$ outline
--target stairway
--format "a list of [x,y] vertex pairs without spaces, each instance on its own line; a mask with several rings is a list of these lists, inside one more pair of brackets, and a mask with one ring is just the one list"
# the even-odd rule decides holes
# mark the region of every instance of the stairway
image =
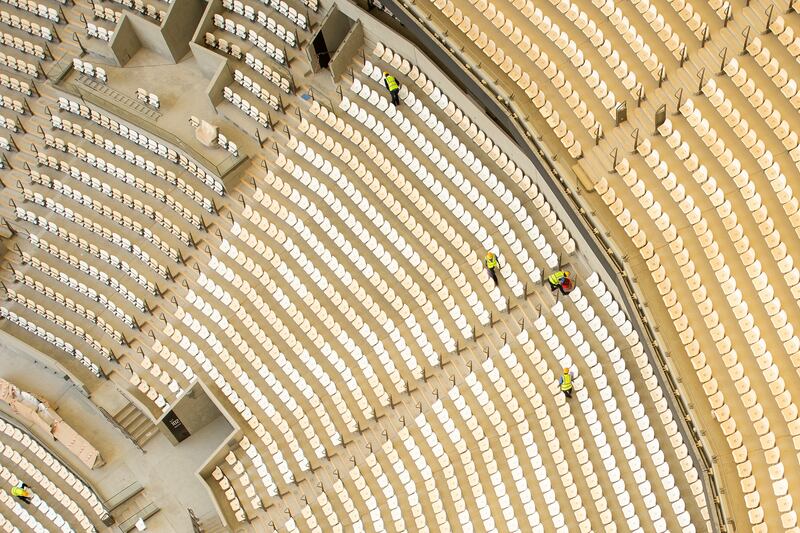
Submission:
[[129,403],[120,409],[113,417],[114,421],[120,426],[137,445],[141,449],[158,431],[155,425],[138,409],[134,405]]

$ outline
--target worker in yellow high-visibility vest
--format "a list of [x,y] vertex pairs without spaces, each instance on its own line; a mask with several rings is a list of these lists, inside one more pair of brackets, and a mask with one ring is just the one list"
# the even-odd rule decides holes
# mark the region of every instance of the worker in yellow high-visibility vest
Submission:
[[570,271],[560,271],[560,270],[553,273],[548,277],[548,281],[553,292],[557,289],[561,289],[562,293],[564,293],[563,284],[568,279],[570,275]]
[[567,398],[571,398],[573,388],[573,384],[572,382],[573,378],[569,368],[564,368],[563,373],[559,381],[560,390],[564,393]]
[[24,481],[19,481],[11,490],[11,494],[18,499],[26,504],[30,504],[32,500],[32,494],[28,489],[28,485],[23,482]]
[[389,74],[388,72],[384,71],[383,74],[383,78],[384,84],[391,95],[392,102],[395,106],[399,106],[400,102],[399,95],[400,85],[398,81],[394,76]]
[[499,261],[497,257],[493,252],[489,251],[486,255],[484,263],[488,273],[494,282],[495,286],[499,285],[498,284],[498,279],[497,275],[496,270],[500,266]]

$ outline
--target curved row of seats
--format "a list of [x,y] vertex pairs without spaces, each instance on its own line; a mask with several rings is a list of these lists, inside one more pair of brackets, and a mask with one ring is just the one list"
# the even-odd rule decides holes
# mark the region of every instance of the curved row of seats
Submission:
[[[189,222],[196,228],[206,230],[202,217],[193,213],[190,208],[185,206],[171,194],[127,170],[121,165],[119,166],[68,140],[45,132],[45,145],[67,153],[153,198],[165,204]],[[154,210],[150,205],[137,198],[129,200],[123,196],[120,190],[100,180],[59,158],[37,151],[36,155],[38,164],[59,170],[83,182],[91,185],[91,187],[126,203],[133,203],[133,208],[165,226],[183,242],[189,244],[189,234],[167,218],[158,210]],[[181,189],[190,190],[173,172],[156,165],[155,170],[156,175]],[[130,163],[138,160],[129,150],[117,149],[115,144],[114,153],[120,157],[124,154],[124,159]],[[30,176],[36,175],[31,171]]]
[[[552,520],[555,527],[563,526],[565,521],[547,474],[547,466],[543,464],[531,432],[523,428],[529,403],[514,398],[518,387],[525,385],[525,393],[532,403],[545,433],[551,441],[550,453],[561,449],[552,421],[541,408],[545,407],[526,371],[531,365],[536,367],[536,380],[542,379],[559,406],[568,408],[543,358],[528,339],[527,332],[523,332],[519,340],[525,343],[526,358],[518,359],[507,344],[500,349],[502,369],[490,358],[483,363],[484,373],[471,373],[465,378],[470,393],[461,393],[457,387],[449,390],[447,404],[437,400],[432,406],[439,423],[429,422],[424,415],[419,415],[415,422],[417,429],[406,426],[398,433],[418,472],[409,472],[391,439],[382,446],[386,456],[376,453],[366,457],[368,469],[356,467],[349,472],[353,483],[337,481],[333,487],[348,513],[338,512],[322,494],[317,504],[302,508],[301,517],[312,530],[324,522],[333,527],[355,527],[368,516],[371,525],[381,530],[381,524],[392,524],[399,528],[405,517],[414,516],[417,525],[437,523],[441,526],[459,524],[464,528],[478,520],[492,531],[494,511],[503,524],[522,524],[521,519],[527,522],[525,527],[535,531],[545,531],[542,520]],[[674,495],[672,507],[683,527],[691,531],[683,500],[665,461],[666,454],[658,449],[658,441],[651,436],[647,448],[659,470],[664,490]],[[569,488],[575,485],[567,483],[565,493],[573,495],[572,514],[581,524],[581,530],[592,530],[592,517],[587,516],[579,494]],[[467,508],[457,488],[460,468],[466,468],[465,473],[476,472],[469,483],[459,485],[476,497],[477,509]],[[525,478],[539,482],[548,512],[544,515],[536,508],[538,496],[532,498]],[[520,437],[527,445],[529,459],[538,463],[535,477],[525,473],[528,468],[516,451]],[[613,516],[602,495],[602,491],[595,480],[597,508],[605,522],[610,525]],[[660,530],[666,530],[666,522],[653,497],[645,498],[651,506],[649,519],[655,522]],[[484,411],[493,426],[492,433],[500,444],[490,444],[484,435],[485,419],[475,419],[477,411]],[[702,497],[702,483],[692,462],[684,456],[688,463],[686,472],[694,479],[692,491]],[[588,458],[581,444],[578,427],[572,422],[570,438],[578,455]],[[507,491],[508,484],[501,480],[509,475],[526,512],[516,515],[516,497]],[[482,476],[483,468],[492,476],[493,491],[487,493],[479,489],[478,475]],[[640,490],[649,490],[650,484],[645,479],[641,460],[626,453],[626,460],[640,465],[637,471],[642,473]],[[417,507],[421,495],[414,489],[426,486],[433,507]],[[489,383],[503,399],[504,408],[493,403],[483,383]],[[501,466],[493,462],[491,450],[496,447],[508,461],[509,467]],[[478,467],[466,450],[480,450],[485,466]],[[426,455],[443,468],[432,478]],[[583,476],[597,480],[590,461],[584,464]],[[399,477],[391,480],[381,462],[390,463]],[[664,396],[658,396],[662,417],[669,412]],[[290,531],[297,531],[299,516],[285,524]],[[639,416],[647,425],[639,425],[640,431],[650,426],[642,406]],[[653,392],[660,390],[652,374],[647,381]],[[463,440],[471,431],[477,440],[477,447]],[[452,501],[443,506],[439,495],[443,489]],[[639,368],[648,368],[647,356],[641,352]],[[419,430],[425,449],[418,446],[413,435]],[[676,423],[670,418],[674,438],[680,439]],[[377,505],[375,497],[380,494],[385,496],[386,505]],[[485,506],[488,498],[498,498],[496,507]],[[594,273],[591,284],[598,289],[603,287]],[[606,305],[614,305],[610,295],[606,292],[601,300],[609,299]],[[640,346],[638,339],[629,333],[629,342]],[[636,524],[636,515],[630,514],[629,525]],[[569,479],[561,468],[558,475],[562,480]],[[586,297],[574,297],[575,302],[586,302]],[[454,464],[451,453],[462,456]],[[506,408],[515,422],[505,418]],[[587,417],[595,412],[591,409],[583,411]],[[619,471],[612,463],[603,467]],[[456,451],[451,452],[447,441],[451,441]],[[591,402],[585,394],[580,402]],[[622,360],[618,359],[614,365],[616,370]],[[567,415],[566,423],[572,420],[572,415]],[[630,401],[639,399],[634,393]],[[366,476],[370,470],[375,478]],[[602,435],[596,429],[591,434]],[[558,364],[569,364],[562,360]]]
[[65,352],[89,370],[95,377],[101,377],[103,373],[100,367],[70,343],[42,327],[11,310],[6,306],[0,306],[0,316],[23,329],[32,333],[45,340],[59,349]]
[[[116,134],[126,137],[143,148],[173,163],[177,164],[195,176],[209,188],[222,197],[225,193],[223,184],[209,172],[200,166],[185,154],[169,147],[163,143],[150,137],[134,128],[128,127],[109,116],[74,100],[64,97],[58,97],[58,108],[84,118]],[[208,209],[206,200],[202,200],[201,204]]]
[[104,518],[108,512],[95,492],[49,451],[23,429],[4,420],[0,420],[0,451],[5,459],[0,476],[11,485],[16,484],[17,479],[23,479],[32,489],[35,495],[34,506],[50,521],[58,528],[67,531],[97,531],[93,522]]

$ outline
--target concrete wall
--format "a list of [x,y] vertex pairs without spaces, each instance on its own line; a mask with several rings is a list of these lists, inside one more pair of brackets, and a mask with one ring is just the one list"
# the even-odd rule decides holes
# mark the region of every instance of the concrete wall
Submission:
[[231,85],[234,81],[233,73],[234,69],[229,63],[227,59],[223,59],[218,65],[217,69],[206,88],[206,93],[212,105],[216,108],[224,99],[222,93],[225,86]]
[[124,11],[123,17],[128,19],[135,33],[143,48],[153,51],[167,60],[171,60],[172,56],[168,47],[162,35],[160,26],[150,19]]
[[213,15],[223,11],[221,0],[210,0],[205,6],[205,8],[195,29],[189,47],[196,60],[201,70],[206,77],[211,78],[217,73],[221,62],[226,60],[224,56],[221,52],[211,50],[205,47],[205,36],[206,32],[213,32],[214,25],[213,20]]
[[[173,413],[179,418],[190,434],[194,434],[219,417],[223,416],[215,404],[208,396],[205,391],[201,386],[195,385],[191,390],[184,395],[172,409]],[[174,436],[162,425],[158,428],[169,440],[175,444]]]
[[347,71],[352,61],[353,56],[360,50],[364,43],[364,33],[361,21],[357,21],[352,27],[334,54],[328,66],[330,70],[334,83]]
[[174,0],[161,27],[161,33],[166,46],[170,52],[171,57],[177,62],[189,52],[189,43],[195,33],[196,25],[201,19],[207,6],[203,0]]
[[201,71],[206,78],[212,78],[218,70],[221,64],[227,61],[226,57],[216,51],[208,49],[204,45],[192,42],[189,45],[191,51]]
[[169,9],[165,19],[161,25],[149,18],[128,12],[123,12],[123,17],[115,29],[115,34],[112,40],[111,49],[115,60],[119,66],[124,66],[141,47],[155,52],[166,60],[176,63],[190,51],[189,42],[194,34],[197,23],[201,18],[206,7],[204,0],[174,0]]
[[200,44],[204,43],[204,36],[206,32],[213,32],[214,24],[213,15],[223,12],[222,0],[210,0],[207,3],[195,30],[192,42]]
[[321,25],[321,32],[325,40],[328,50],[335,49],[343,40],[354,22],[338,9],[333,8]]
[[138,51],[142,46],[132,23],[131,18],[127,12],[123,12],[123,16],[115,29],[110,45],[114,60],[119,67],[124,66]]

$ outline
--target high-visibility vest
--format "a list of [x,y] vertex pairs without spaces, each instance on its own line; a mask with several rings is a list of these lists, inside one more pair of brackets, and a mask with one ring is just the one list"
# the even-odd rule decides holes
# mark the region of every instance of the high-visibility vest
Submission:
[[488,269],[493,269],[499,266],[499,263],[496,256],[495,256],[491,258],[486,258],[485,262]]
[[562,376],[561,390],[563,391],[567,391],[572,389],[571,378],[571,374],[567,373]]
[[398,90],[400,86],[394,76],[388,75],[385,78],[389,92],[390,91]]
[[29,494],[27,490],[22,488],[18,486],[14,486],[11,490],[11,492],[12,496],[19,497],[24,497],[29,496]]
[[551,284],[555,285],[560,283],[561,278],[565,277],[563,271],[558,271],[550,275],[548,279]]

